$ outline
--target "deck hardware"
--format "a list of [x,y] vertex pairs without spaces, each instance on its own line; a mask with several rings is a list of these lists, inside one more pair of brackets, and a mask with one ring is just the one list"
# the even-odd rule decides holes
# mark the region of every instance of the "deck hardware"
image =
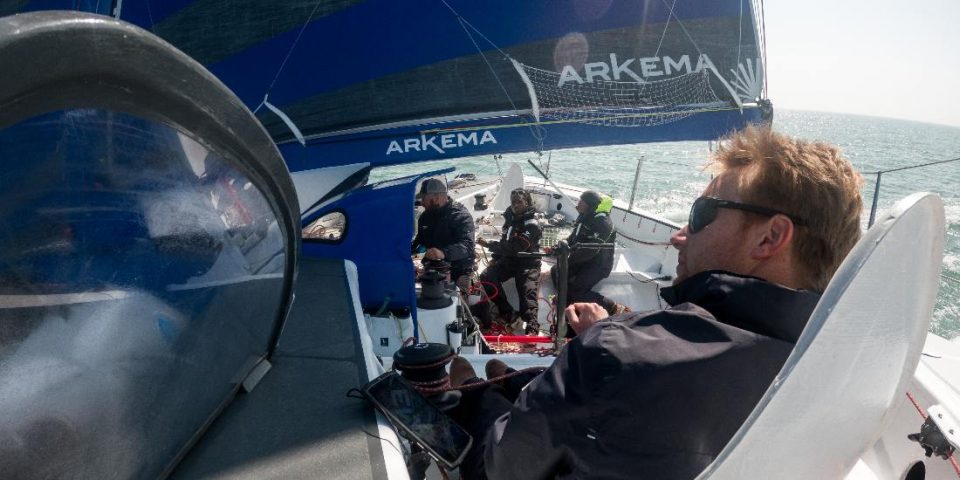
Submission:
[[954,433],[958,430],[956,421],[941,405],[935,405],[928,408],[929,414],[918,433],[907,435],[909,440],[918,442],[923,449],[927,458],[935,455],[945,460],[949,459],[956,449],[958,440]]

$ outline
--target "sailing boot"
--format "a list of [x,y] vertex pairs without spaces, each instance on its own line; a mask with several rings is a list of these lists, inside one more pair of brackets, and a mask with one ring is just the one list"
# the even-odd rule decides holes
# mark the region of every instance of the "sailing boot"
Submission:
[[524,331],[526,335],[531,335],[535,336],[540,335],[539,323],[537,319],[533,317],[528,317],[525,321],[525,326]]

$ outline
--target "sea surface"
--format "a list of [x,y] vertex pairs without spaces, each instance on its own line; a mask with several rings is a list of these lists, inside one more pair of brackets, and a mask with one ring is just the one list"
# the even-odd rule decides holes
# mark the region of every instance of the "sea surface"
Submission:
[[[531,160],[546,169],[553,181],[592,188],[626,201],[630,199],[638,162],[643,159],[637,184],[634,205],[684,224],[690,204],[710,181],[710,175],[702,170],[711,149],[709,142],[674,142],[559,150],[543,154],[504,154],[498,162],[490,157],[474,157],[379,169],[370,176],[375,181],[405,174],[455,166],[456,173],[494,174],[515,162],[523,167],[525,175],[538,175],[527,161]],[[773,128],[804,139],[825,141],[838,145],[843,153],[864,176],[863,196],[865,209],[861,224],[866,228],[877,177],[875,172],[951,159],[960,158],[960,128],[902,120],[833,113],[777,110]],[[940,195],[945,204],[947,232],[940,286],[931,331],[951,340],[960,336],[960,161],[883,174],[878,199],[878,214],[911,193],[921,191],[934,192]]]

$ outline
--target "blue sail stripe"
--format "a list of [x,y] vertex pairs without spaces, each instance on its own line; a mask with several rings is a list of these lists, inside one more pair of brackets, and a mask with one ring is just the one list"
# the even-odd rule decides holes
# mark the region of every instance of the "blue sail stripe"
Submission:
[[[314,140],[303,146],[294,142],[278,145],[290,171],[300,171],[327,166],[354,163],[359,158],[369,161],[372,167],[500,153],[536,151],[540,146],[526,125],[530,118],[514,117],[483,121],[468,121],[400,128]],[[541,125],[544,135],[543,150],[591,146],[696,140],[714,140],[745,124],[761,122],[761,111],[756,108],[745,108],[742,113],[735,109],[702,113],[674,122],[657,126],[635,127],[611,127],[574,122]],[[471,141],[461,142],[454,148],[444,148],[444,131],[455,136],[457,127],[469,127],[478,135]],[[427,144],[423,149],[388,153],[393,141],[403,150],[405,140],[418,139],[420,145]],[[484,131],[492,135],[492,140],[482,141]],[[506,123],[516,124],[514,128],[500,128]],[[451,143],[458,143],[456,137],[448,137]]]

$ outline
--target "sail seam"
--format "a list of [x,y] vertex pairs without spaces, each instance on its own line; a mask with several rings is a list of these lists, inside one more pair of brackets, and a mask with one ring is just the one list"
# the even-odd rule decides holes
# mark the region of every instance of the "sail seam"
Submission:
[[534,86],[530,79],[526,74],[521,63],[511,58],[510,60],[520,76],[528,91],[531,102],[531,107],[532,115],[538,124],[540,121],[540,109]]

